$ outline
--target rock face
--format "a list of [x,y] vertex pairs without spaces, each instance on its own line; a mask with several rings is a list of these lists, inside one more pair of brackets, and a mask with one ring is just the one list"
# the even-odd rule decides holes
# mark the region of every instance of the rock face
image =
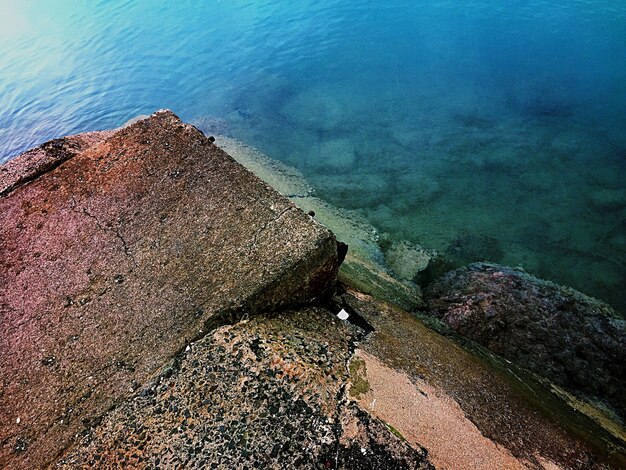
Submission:
[[0,169],[0,318],[0,468],[36,468],[50,463],[78,435],[98,421],[104,412],[131,394],[185,346],[214,327],[248,315],[318,299],[333,289],[338,267],[335,236],[225,154],[192,126],[184,125],[172,112],[162,111],[120,130],[55,140],[21,156]]
[[567,389],[590,398],[598,398],[612,406],[622,420],[626,420],[626,323],[609,306],[570,289],[537,279],[522,271],[494,264],[477,263],[447,273],[430,286],[425,294],[432,314],[438,316],[458,332],[477,341],[496,353],[551,380]]
[[[379,469],[383,470],[448,468],[476,470],[542,468],[541,462],[553,464],[544,468],[606,469],[606,448],[617,443],[594,447],[570,434],[552,420],[554,409],[529,406],[526,396],[539,391],[525,384],[519,388],[520,377],[502,370],[497,371],[452,342],[422,325],[415,317],[400,309],[349,290],[336,297],[328,305],[284,310],[270,315],[262,314],[236,324],[217,328],[194,343],[178,356],[176,363],[137,391],[133,399],[126,401],[84,432],[79,442],[56,462],[55,468],[211,468],[298,468]],[[342,306],[350,311],[350,319],[369,328],[338,320],[334,312]],[[595,426],[588,420],[576,424],[587,432]],[[625,462],[617,457],[616,468]]]
[[345,384],[348,379],[347,363],[352,353],[354,343],[361,335],[356,327],[340,321],[327,309],[315,307],[284,311],[272,316],[261,315],[235,325],[218,328],[191,346],[182,356],[176,369],[141,391],[136,399],[126,403],[110,413],[99,427],[86,435],[77,447],[59,461],[58,466],[66,469],[99,467],[114,468],[142,467],[185,468],[264,468],[433,469],[425,450],[413,447],[399,437],[393,435],[382,423],[346,399]]
[[[309,193],[308,184],[283,171],[267,180],[285,182],[284,191],[337,227],[355,249],[347,255],[338,289],[338,247],[332,234],[244,169],[191,126],[183,125],[171,112],[160,112],[120,130],[65,138],[41,146],[0,169],[0,315],[0,468],[271,468],[420,469],[447,468],[479,470],[529,468],[604,469],[625,467],[624,432],[573,410],[529,374],[480,350],[478,355],[454,342],[458,336],[428,316],[446,335],[435,332],[397,305],[421,303],[420,291],[392,278],[378,263],[382,256],[370,226],[343,217]],[[363,294],[362,287],[390,303]]]

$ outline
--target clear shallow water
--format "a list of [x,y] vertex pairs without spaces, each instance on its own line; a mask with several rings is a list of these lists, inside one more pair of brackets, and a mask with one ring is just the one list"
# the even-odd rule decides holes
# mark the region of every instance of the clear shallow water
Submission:
[[48,139],[72,133],[118,126],[133,116],[167,107],[209,132],[228,133],[303,171],[321,196],[338,205],[361,211],[390,239],[407,239],[441,250],[460,263],[483,259],[514,265],[604,299],[625,312],[626,249],[626,4],[619,0],[439,1],[316,1],[180,2],[165,7],[154,2],[86,2],[71,7],[64,1],[32,2],[0,0],[0,162]]

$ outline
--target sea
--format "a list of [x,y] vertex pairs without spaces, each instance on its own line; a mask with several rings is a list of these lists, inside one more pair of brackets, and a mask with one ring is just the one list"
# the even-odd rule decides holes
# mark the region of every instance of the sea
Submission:
[[209,133],[229,135],[301,171],[323,199],[368,218],[386,244],[405,241],[439,251],[456,265],[485,260],[523,268],[533,275],[575,288],[626,312],[626,4],[623,0],[292,0],[134,1],[0,0],[0,164],[46,140],[74,133],[118,127],[130,119],[165,107]]

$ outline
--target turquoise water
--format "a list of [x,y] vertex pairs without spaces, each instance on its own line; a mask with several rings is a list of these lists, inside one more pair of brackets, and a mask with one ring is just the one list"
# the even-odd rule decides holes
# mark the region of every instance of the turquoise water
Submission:
[[133,116],[166,107],[210,133],[224,133],[245,141],[271,156],[300,168],[321,196],[342,207],[359,210],[389,239],[406,239],[442,251],[458,263],[484,259],[513,265],[604,299],[625,312],[626,250],[626,3],[620,0],[356,1],[249,1],[177,2],[166,6],[150,1],[88,2],[0,0],[0,162],[48,139],[72,133],[118,126]]

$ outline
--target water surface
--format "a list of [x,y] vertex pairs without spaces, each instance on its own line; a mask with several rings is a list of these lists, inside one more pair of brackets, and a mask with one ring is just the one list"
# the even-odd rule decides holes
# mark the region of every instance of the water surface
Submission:
[[626,279],[626,4],[620,0],[571,0],[359,1],[183,1],[168,5],[150,1],[85,2],[0,0],[0,162],[48,139],[72,133],[118,126],[133,116],[166,107],[207,131],[227,133],[303,171],[320,195],[336,205],[361,211],[386,239],[407,239],[442,251],[459,263],[485,259],[526,268],[529,272],[576,288],[626,310],[622,292]]

